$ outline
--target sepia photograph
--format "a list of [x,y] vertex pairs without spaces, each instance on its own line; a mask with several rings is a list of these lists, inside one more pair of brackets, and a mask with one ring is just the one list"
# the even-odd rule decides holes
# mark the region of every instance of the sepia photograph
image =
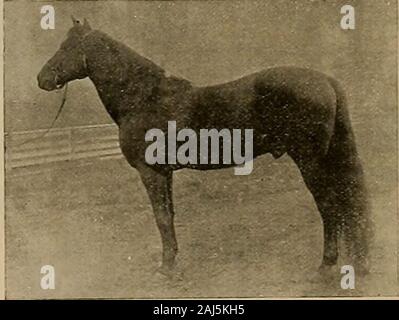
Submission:
[[[11,0],[4,2],[4,58],[5,299],[226,299],[399,297],[398,268],[398,99],[397,66],[398,4],[396,0],[278,0],[194,1],[58,1]],[[161,307],[153,314],[169,314]],[[175,309],[182,318],[187,310]]]

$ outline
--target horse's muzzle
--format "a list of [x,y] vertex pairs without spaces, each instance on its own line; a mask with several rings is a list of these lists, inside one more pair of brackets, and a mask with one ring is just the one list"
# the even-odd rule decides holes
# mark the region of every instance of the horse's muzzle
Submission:
[[37,78],[38,82],[38,84],[39,88],[40,88],[47,91],[51,91],[56,89],[56,84],[54,80],[46,78],[40,76],[40,73]]
[[53,91],[53,90],[62,88],[65,84],[58,83],[56,73],[50,70],[47,69],[49,68],[44,67],[40,72],[37,77],[38,84],[39,88],[40,88],[47,91]]
[[51,91],[56,89],[57,88],[54,82],[48,81],[41,81],[39,80],[38,84],[39,88],[40,88],[47,91]]

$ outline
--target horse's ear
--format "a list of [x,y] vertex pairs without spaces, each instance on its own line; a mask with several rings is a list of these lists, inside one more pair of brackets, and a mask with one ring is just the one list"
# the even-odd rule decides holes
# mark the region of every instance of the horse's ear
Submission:
[[72,15],[71,14],[71,19],[73,23],[74,26],[78,24],[79,24],[79,20],[77,19]]
[[84,20],[83,26],[87,29],[91,30],[91,27],[87,19],[85,17]]

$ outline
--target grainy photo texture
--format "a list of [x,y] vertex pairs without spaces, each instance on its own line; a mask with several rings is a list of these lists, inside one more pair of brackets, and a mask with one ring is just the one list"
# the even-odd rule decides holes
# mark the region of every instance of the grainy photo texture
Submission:
[[154,298],[398,296],[397,271],[397,1],[286,0],[278,1],[242,1],[5,1],[5,43],[6,241],[6,298]]

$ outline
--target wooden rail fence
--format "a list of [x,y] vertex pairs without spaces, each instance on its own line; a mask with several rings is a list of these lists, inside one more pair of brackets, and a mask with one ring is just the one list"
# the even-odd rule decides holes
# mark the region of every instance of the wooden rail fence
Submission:
[[6,156],[6,169],[31,166],[62,161],[66,161],[97,157],[121,157],[118,138],[118,130],[116,126],[112,124],[107,124],[103,125],[99,125],[53,129],[43,136],[42,136],[46,130],[41,130],[5,133]]

